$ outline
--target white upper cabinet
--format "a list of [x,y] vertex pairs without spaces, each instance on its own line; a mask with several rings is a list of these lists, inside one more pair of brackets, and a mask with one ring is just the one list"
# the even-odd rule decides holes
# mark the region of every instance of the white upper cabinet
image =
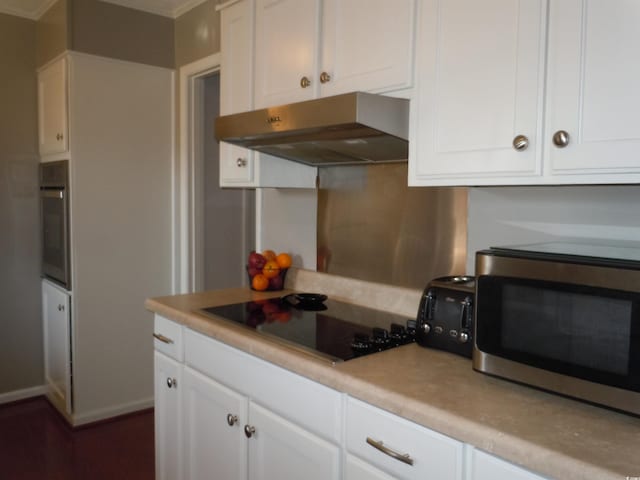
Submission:
[[66,58],[61,58],[38,72],[38,109],[39,131],[39,153],[44,156],[68,151],[68,120],[67,67]]
[[[253,68],[254,50],[254,17],[255,5],[253,0],[241,0],[230,5],[221,11],[221,102],[220,107],[222,115],[252,110],[254,106],[253,94],[254,82]],[[262,154],[256,153],[244,148],[220,142],[220,186],[225,187],[266,187],[315,188],[317,172],[315,168]]]
[[[253,33],[253,3],[246,0],[234,4],[221,11],[221,60],[222,66],[220,76],[221,87],[220,106],[220,114],[224,115],[251,110],[253,105],[252,90],[252,77]],[[254,163],[253,153],[247,149],[224,142],[220,142],[220,182],[222,186],[251,185],[254,181]]]
[[[640,182],[640,121],[637,116],[640,111],[640,63],[637,56],[640,43],[640,3],[636,0],[563,0],[550,3],[547,109],[548,118],[545,131],[545,158],[549,172],[554,175],[578,176],[577,181],[588,183],[615,182]],[[568,132],[568,145],[562,149],[556,146],[552,137],[559,131]],[[570,183],[577,180],[566,177]]]
[[415,0],[323,0],[322,52],[319,75],[314,79],[320,82],[320,96],[327,96],[354,91],[367,91],[372,92],[398,90],[412,86],[415,30]]
[[640,123],[636,119],[640,106],[640,66],[635,60],[640,39],[640,5],[634,0],[549,0],[532,0],[427,0],[421,6],[417,53],[418,82],[410,144],[409,185],[459,185],[635,183],[640,181]]
[[412,86],[415,30],[415,0],[256,0],[256,47],[255,96],[256,108],[260,108],[354,91],[382,92],[403,89]]
[[254,87],[256,108],[259,108],[315,98],[317,90],[318,42],[320,30],[320,0],[256,0],[256,45],[255,53],[256,65]]
[[[428,0],[422,2],[418,40],[418,79],[415,133],[410,142],[410,185],[494,183],[497,177],[531,176],[539,174],[544,47],[545,0],[483,0]],[[517,151],[513,145],[517,140],[527,143],[527,147]]]

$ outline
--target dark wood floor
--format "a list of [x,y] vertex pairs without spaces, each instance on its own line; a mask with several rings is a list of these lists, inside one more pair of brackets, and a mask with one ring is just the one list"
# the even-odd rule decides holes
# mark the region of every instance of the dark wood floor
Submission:
[[0,406],[0,480],[154,480],[154,444],[153,411],[147,411],[75,430],[71,429],[43,397]]

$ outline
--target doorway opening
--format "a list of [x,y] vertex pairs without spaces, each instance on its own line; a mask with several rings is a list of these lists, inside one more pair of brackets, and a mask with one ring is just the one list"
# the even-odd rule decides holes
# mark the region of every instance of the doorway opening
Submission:
[[223,188],[219,187],[219,145],[213,134],[214,119],[219,115],[220,97],[220,61],[218,53],[180,68],[180,150],[175,172],[175,184],[174,289],[175,293],[182,293],[245,286],[249,283],[245,270],[246,256],[255,246],[255,191],[249,189]]

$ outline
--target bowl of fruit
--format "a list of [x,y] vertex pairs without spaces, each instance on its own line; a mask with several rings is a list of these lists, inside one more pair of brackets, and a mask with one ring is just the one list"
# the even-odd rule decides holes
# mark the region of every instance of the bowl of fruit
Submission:
[[270,291],[283,290],[285,278],[288,269],[292,263],[292,257],[287,253],[281,253],[277,254],[272,250],[266,250],[261,253],[253,251],[249,254],[246,268],[249,278],[249,284],[252,290],[261,291]]

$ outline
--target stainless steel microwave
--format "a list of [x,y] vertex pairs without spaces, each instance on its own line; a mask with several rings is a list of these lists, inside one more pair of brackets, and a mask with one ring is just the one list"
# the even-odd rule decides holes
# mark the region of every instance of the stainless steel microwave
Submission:
[[515,247],[493,248],[476,253],[475,340],[472,365],[476,370],[615,409],[640,415],[640,247],[595,245],[556,242]]

